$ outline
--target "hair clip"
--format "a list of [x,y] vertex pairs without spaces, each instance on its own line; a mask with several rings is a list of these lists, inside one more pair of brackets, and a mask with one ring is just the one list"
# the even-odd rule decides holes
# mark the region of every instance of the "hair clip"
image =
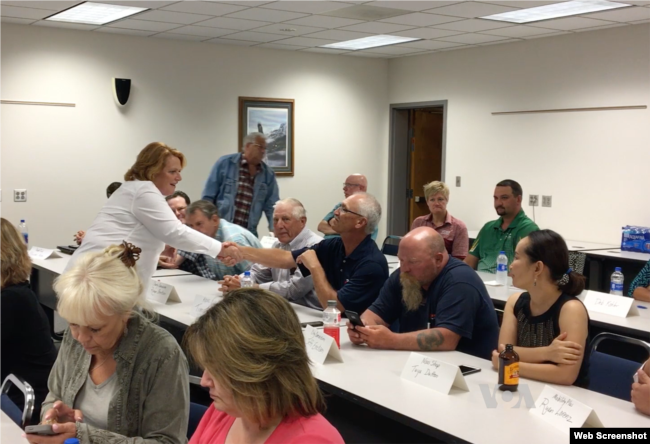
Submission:
[[134,267],[137,261],[140,257],[140,253],[142,252],[141,248],[137,247],[130,243],[123,241],[122,243],[123,249],[122,253],[118,256],[123,263],[128,267]]

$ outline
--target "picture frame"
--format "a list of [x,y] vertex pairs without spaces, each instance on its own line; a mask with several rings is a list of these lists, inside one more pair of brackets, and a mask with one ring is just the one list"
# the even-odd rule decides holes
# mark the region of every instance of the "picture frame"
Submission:
[[294,176],[294,113],[295,101],[291,99],[285,99],[250,97],[239,97],[239,136],[240,152],[243,148],[242,144],[243,138],[252,132],[262,132],[267,138],[267,148],[265,163],[275,172],[276,176]]

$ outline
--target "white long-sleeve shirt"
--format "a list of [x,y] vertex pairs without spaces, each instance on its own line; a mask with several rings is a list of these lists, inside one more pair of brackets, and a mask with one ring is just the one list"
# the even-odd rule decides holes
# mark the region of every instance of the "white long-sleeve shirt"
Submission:
[[156,268],[158,259],[166,244],[188,251],[205,254],[216,257],[221,250],[221,242],[187,227],[178,220],[160,192],[151,181],[141,181],[135,180],[124,182],[121,186],[108,200],[86,232],[81,245],[74,253],[64,272],[71,268],[79,257],[88,251],[100,251],[111,245],[119,244],[126,241],[143,250],[135,266],[146,290]]

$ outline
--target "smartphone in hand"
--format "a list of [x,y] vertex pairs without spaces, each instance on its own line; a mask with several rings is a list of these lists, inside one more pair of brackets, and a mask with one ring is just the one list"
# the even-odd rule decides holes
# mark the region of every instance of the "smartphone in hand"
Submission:
[[41,424],[39,425],[27,426],[25,429],[25,433],[30,434],[42,435],[44,436],[57,435],[57,433],[53,431],[51,424]]
[[361,327],[365,327],[364,322],[360,319],[359,314],[353,311],[347,310],[346,309],[345,314],[348,319],[353,326],[353,327],[357,327],[357,326]]

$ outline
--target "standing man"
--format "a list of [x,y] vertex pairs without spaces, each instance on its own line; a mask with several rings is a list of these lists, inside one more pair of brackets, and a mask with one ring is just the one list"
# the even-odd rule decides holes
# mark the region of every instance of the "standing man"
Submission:
[[[315,291],[312,276],[304,277],[298,268],[287,269],[277,268],[271,268],[258,264],[254,264],[250,271],[255,287],[271,291],[294,303],[316,309],[323,310]],[[322,238],[306,227],[306,211],[301,202],[293,198],[288,198],[277,202],[274,208],[273,224],[275,236],[278,240],[274,243],[272,248],[290,251],[312,246],[322,241]],[[225,292],[236,289],[241,287],[241,276],[225,276],[221,290]]]
[[494,207],[500,219],[486,223],[480,231],[464,261],[477,271],[496,272],[497,258],[500,251],[504,251],[508,259],[508,265],[514,260],[514,251],[518,242],[532,232],[540,229],[534,222],[526,216],[522,208],[522,186],[514,180],[503,180],[496,185],[494,196]]
[[279,200],[279,191],[275,175],[272,169],[263,162],[266,151],[266,137],[260,133],[250,133],[243,139],[243,152],[223,156],[215,163],[206,182],[202,195],[202,200],[206,200],[216,205],[221,218],[245,228],[257,237],[257,227],[264,211],[269,223],[269,231],[273,230],[272,220],[274,203]]
[[[348,176],[343,185],[344,196],[346,199],[356,192],[367,192],[367,180],[365,176],[361,174],[353,174]],[[334,212],[342,205],[339,202],[325,217],[318,225],[318,231],[324,234],[325,239],[333,237],[338,237],[339,235],[332,227],[330,223],[334,218]],[[377,226],[371,234],[371,239],[376,240],[378,233],[378,228]]]

